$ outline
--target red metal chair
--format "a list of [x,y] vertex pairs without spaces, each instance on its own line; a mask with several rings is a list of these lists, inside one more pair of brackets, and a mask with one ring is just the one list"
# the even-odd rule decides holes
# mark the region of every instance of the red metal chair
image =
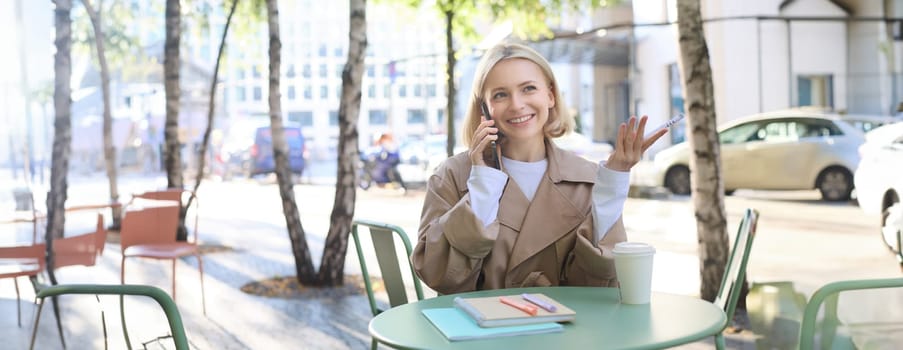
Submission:
[[[203,276],[203,263],[197,242],[197,199],[191,191],[175,189],[147,192],[133,196],[133,200],[127,205],[122,219],[120,235],[122,252],[121,269],[121,282],[125,285],[126,259],[130,257],[137,257],[172,261],[172,298],[176,300],[176,260],[182,257],[192,255],[198,260],[203,311],[206,316]],[[179,222],[179,215],[183,207],[183,196],[194,197],[193,206],[195,211],[192,235],[191,239],[187,241],[177,241],[177,233]]]
[[36,276],[44,270],[45,262],[45,254],[46,246],[42,243],[26,245],[0,247],[0,279],[7,278],[12,278],[14,282],[17,296],[17,310],[18,324],[21,328],[21,316],[20,295],[18,283],[18,277],[25,277]]

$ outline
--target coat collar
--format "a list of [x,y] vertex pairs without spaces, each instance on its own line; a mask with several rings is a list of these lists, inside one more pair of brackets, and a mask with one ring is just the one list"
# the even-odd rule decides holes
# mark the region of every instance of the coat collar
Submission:
[[500,223],[511,228],[519,233],[508,264],[509,271],[569,233],[582,222],[589,213],[587,206],[574,202],[570,192],[574,190],[569,184],[576,183],[583,183],[592,185],[595,181],[598,166],[581,158],[570,152],[564,151],[547,141],[546,145],[548,164],[548,168],[541,181],[531,203],[513,181],[509,181],[500,201],[498,218]]

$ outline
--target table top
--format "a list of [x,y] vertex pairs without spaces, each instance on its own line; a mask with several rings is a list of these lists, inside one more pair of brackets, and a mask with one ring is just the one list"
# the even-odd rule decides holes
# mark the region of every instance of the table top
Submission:
[[[653,293],[650,304],[638,305],[628,305],[619,303],[619,292],[617,288],[588,287],[537,287],[483,291],[441,296],[394,307],[374,317],[369,324],[369,333],[381,343],[403,349],[466,349],[470,350],[511,348],[516,345],[518,350],[535,349],[590,349],[663,348],[687,343],[713,336],[722,330],[726,324],[726,314],[714,304],[696,297],[662,293]],[[577,311],[576,320],[565,324],[563,332],[450,342],[421,313],[422,309],[453,307],[453,297],[476,297],[519,294],[522,293],[542,293]]]

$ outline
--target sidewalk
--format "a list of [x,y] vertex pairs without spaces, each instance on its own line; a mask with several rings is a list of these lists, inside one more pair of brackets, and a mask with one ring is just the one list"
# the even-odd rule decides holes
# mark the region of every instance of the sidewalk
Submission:
[[[244,199],[263,190],[268,199],[273,196],[274,186],[231,184],[211,182],[201,186],[201,197],[208,209],[203,210],[200,226],[200,239],[205,246],[225,246],[233,249],[207,253],[204,257],[207,316],[202,315],[196,261],[192,258],[179,260],[177,270],[178,286],[177,301],[192,349],[363,349],[369,347],[370,337],[366,328],[371,317],[365,294],[332,298],[275,298],[250,295],[239,290],[244,284],[276,276],[294,276],[294,264],[278,201]],[[661,228],[643,225],[684,225],[674,219],[692,220],[692,214],[663,214],[658,222],[628,221],[628,230],[637,233],[633,238],[651,240],[661,249],[656,258],[653,287],[656,291],[693,295],[698,293],[698,265],[692,236],[687,244],[670,235],[651,235]],[[92,296],[68,296],[60,300],[68,349],[103,349],[103,337],[98,304]],[[390,219],[404,228],[409,235],[416,235],[417,215],[424,192],[415,190],[403,196],[387,190],[382,191],[359,192],[356,216],[365,218],[403,210],[403,219]],[[334,190],[331,186],[296,186],[304,226],[315,264],[319,262]],[[23,327],[17,327],[15,317],[15,293],[9,282],[3,282],[0,292],[0,309],[5,316],[0,321],[0,338],[6,341],[2,348],[27,349],[35,307],[31,303],[33,292],[26,282],[22,284]],[[127,323],[133,347],[167,333],[168,328],[162,313],[152,301],[134,297],[126,299]],[[118,244],[109,241],[102,257],[95,267],[68,267],[58,271],[57,276],[62,283],[119,283],[120,250]],[[155,285],[170,293],[170,265],[165,262],[132,258],[129,262],[127,282]],[[125,349],[119,318],[118,297],[102,297],[111,349]],[[51,308],[47,305],[43,310],[36,349],[61,349]],[[79,190],[70,196],[70,202],[86,202],[85,194],[105,193],[103,181],[87,182],[72,181]],[[755,349],[755,335],[745,332],[727,336],[728,347],[738,349]],[[624,217],[630,217],[632,211],[653,212],[660,203],[637,201],[632,203]],[[131,193],[155,183],[153,179],[144,182],[124,179],[121,193]],[[356,275],[359,271],[353,245],[349,243],[345,273]],[[711,338],[685,346],[680,349],[713,349]],[[173,348],[169,339],[148,345],[148,349]],[[229,203],[242,199],[241,205],[227,205],[211,211],[212,203]],[[313,197],[319,205],[310,205]],[[253,210],[253,214],[241,214]]]

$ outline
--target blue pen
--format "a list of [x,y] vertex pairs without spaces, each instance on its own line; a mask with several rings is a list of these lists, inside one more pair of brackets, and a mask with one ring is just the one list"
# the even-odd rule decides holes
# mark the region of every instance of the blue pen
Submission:
[[557,309],[556,306],[543,300],[540,298],[533,295],[526,293],[522,293],[522,298],[540,307],[549,312],[556,312]]

